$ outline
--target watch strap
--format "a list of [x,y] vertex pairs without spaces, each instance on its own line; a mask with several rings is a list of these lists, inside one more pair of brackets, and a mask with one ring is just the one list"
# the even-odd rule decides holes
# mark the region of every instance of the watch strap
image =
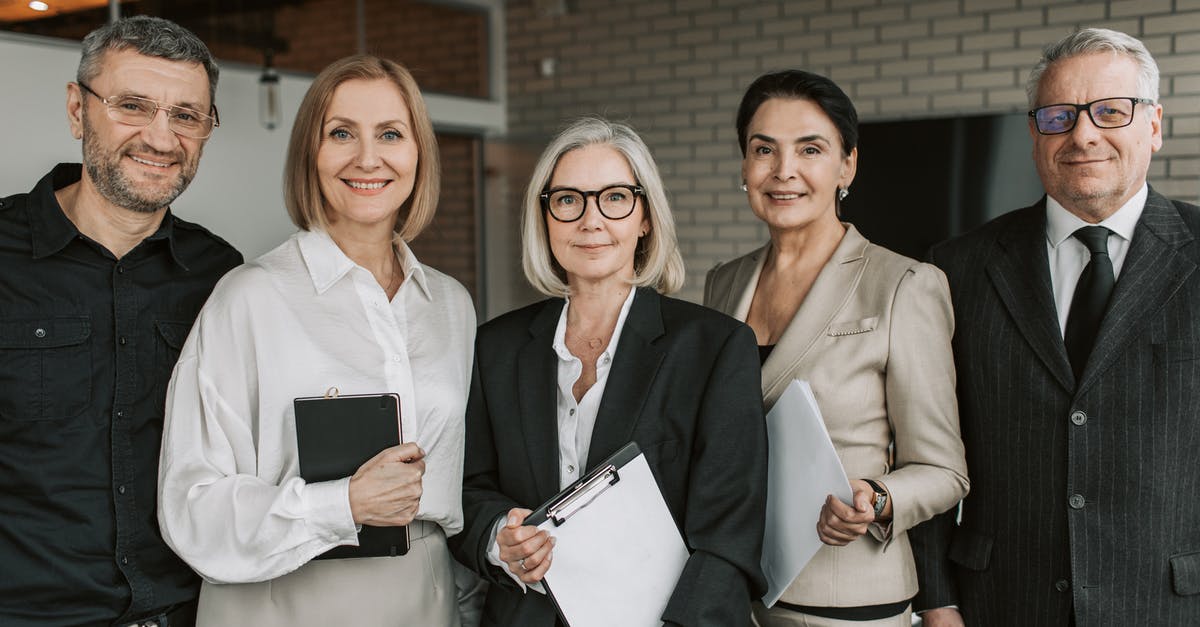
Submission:
[[874,497],[872,501],[875,517],[880,518],[885,510],[888,498],[888,493],[881,484],[871,479],[863,479],[871,488],[874,493]]

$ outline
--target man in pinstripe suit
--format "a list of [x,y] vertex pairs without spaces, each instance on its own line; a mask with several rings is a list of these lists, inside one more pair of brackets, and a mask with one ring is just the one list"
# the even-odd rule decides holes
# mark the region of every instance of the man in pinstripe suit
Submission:
[[[1200,207],[1161,197],[1145,183],[1152,154],[1162,147],[1162,106],[1158,104],[1158,69],[1140,41],[1116,31],[1087,28],[1047,48],[1029,80],[1033,153],[1046,196],[1033,206],[1007,214],[973,232],[937,246],[930,254],[950,280],[957,326],[954,340],[962,430],[973,485],[956,525],[954,511],[916,529],[912,539],[922,580],[917,608],[936,608],[923,613],[925,625],[1115,625],[1200,626],[1200,271]],[[1090,314],[1094,321],[1081,344],[1079,331]]]

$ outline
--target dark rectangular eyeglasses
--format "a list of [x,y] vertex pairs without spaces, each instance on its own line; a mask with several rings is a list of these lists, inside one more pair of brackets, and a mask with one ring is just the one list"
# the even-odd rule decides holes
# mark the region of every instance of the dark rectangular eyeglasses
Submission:
[[1052,135],[1066,133],[1072,130],[1077,123],[1080,111],[1086,111],[1092,122],[1098,128],[1107,129],[1120,128],[1130,125],[1133,119],[1134,110],[1137,104],[1155,104],[1153,99],[1130,97],[1115,97],[1102,99],[1083,104],[1064,103],[1048,105],[1036,108],[1027,113],[1034,120],[1038,133],[1045,135]]

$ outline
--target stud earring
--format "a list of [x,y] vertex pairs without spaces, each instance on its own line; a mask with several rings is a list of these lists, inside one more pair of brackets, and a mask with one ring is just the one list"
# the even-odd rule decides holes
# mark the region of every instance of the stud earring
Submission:
[[839,202],[844,200],[849,194],[848,188],[839,188],[837,193],[837,197]]
[[748,191],[747,185],[744,181],[740,186],[741,191],[746,192]]

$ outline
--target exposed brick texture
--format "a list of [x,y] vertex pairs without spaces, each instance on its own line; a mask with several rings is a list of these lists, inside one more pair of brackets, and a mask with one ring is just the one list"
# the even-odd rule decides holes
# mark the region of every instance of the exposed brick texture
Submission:
[[[538,15],[532,0],[512,0],[507,3],[510,138],[541,146],[568,118],[597,112],[629,122],[643,134],[660,164],[673,204],[689,278],[682,296],[699,301],[705,272],[716,262],[748,251],[765,241],[766,231],[752,216],[738,187],[740,164],[733,125],[735,107],[745,86],[763,71],[793,66],[833,76],[854,100],[864,121],[1017,112],[1026,109],[1023,84],[1043,45],[1081,26],[1103,26],[1123,30],[1146,41],[1162,68],[1161,90],[1166,109],[1165,146],[1151,167],[1151,183],[1167,195],[1196,202],[1200,195],[1200,3],[1181,0],[1125,0],[1048,2],[1024,0],[812,0],[769,3],[746,0],[590,0],[570,3],[567,16]],[[539,77],[535,65],[545,57],[559,61],[555,77]]]

